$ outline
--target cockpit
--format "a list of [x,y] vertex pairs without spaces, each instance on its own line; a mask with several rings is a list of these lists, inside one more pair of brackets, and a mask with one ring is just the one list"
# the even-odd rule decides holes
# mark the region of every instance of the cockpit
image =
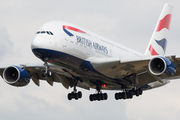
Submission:
[[39,31],[35,34],[45,34],[54,35],[51,31]]

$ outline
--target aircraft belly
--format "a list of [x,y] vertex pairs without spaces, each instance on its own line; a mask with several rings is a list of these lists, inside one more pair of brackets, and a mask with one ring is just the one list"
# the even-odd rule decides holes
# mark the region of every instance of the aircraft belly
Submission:
[[96,84],[101,84],[105,83],[108,84],[108,87],[103,89],[121,89],[121,85],[130,86],[132,86],[133,85],[129,82],[125,80],[121,79],[117,79],[111,78],[101,73],[95,69],[94,68],[90,62],[79,58],[59,51],[50,50],[46,49],[33,49],[33,51],[39,58],[43,58],[47,57],[50,59],[50,63],[66,68],[65,70],[77,79],[78,79],[88,86],[88,87],[95,88]]

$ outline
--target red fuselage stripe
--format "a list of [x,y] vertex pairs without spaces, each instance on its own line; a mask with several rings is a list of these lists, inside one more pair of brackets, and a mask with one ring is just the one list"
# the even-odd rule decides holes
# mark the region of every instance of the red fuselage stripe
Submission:
[[81,30],[70,26],[64,25],[63,24],[63,29],[67,29],[71,30],[82,33],[87,33]]

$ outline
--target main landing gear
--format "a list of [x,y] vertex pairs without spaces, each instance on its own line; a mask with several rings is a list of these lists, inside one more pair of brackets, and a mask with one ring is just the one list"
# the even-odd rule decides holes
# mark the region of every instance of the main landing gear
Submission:
[[76,86],[77,84],[77,80],[75,86],[74,84],[74,88],[73,92],[69,93],[67,97],[68,97],[68,100],[73,100],[71,99],[79,100],[77,99],[82,98],[82,92],[80,91],[77,92]]
[[115,93],[115,99],[117,100],[122,99],[126,100],[124,99],[132,99],[134,94],[135,95],[137,96],[142,95],[143,92],[141,88],[137,89],[135,91],[135,89],[128,91],[117,93]]
[[52,75],[51,69],[50,71],[49,69],[48,62],[49,62],[48,58],[46,58],[44,63],[45,69],[46,70],[42,70],[41,73],[42,77],[46,77],[46,75],[49,77],[53,76]]
[[69,93],[68,96],[68,100],[72,100],[74,98],[75,100],[79,100],[77,99],[82,98],[82,93],[83,92],[79,91],[77,93],[73,91],[74,92]]
[[97,86],[96,90],[99,92],[96,94],[91,94],[89,97],[90,101],[94,101],[98,100],[99,101],[103,100],[107,100],[108,96],[107,93],[102,93],[99,86],[98,88]]
[[103,100],[107,100],[108,96],[107,93],[98,93],[96,94],[91,94],[89,97],[90,101],[94,101],[98,100],[99,101]]

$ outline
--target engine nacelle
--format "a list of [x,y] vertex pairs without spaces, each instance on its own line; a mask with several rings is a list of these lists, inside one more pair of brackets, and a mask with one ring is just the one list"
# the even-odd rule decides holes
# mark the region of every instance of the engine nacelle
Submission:
[[27,86],[25,85],[29,84],[30,80],[30,76],[28,72],[24,69],[20,67],[16,66],[9,66],[11,67],[7,67],[3,72],[3,77],[6,83],[10,84],[10,85],[19,87],[23,86]]
[[155,57],[157,58],[152,58],[154,59],[150,60],[149,64],[148,68],[149,66],[149,71],[154,75],[159,76],[163,78],[170,77],[174,76],[174,75],[176,72],[176,68],[174,64],[168,59],[163,57]]

